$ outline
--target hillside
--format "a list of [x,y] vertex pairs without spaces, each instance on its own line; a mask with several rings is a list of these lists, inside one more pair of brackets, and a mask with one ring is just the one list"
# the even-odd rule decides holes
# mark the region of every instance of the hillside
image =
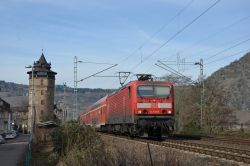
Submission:
[[[107,89],[96,89],[82,88],[78,88],[78,111],[79,113],[85,110],[86,108],[87,107],[92,104],[99,100],[101,98],[113,92],[113,90]],[[74,106],[74,89],[69,87],[66,88],[65,97],[65,101],[66,107],[68,111],[73,110]],[[55,99],[55,103],[59,103],[63,101],[64,92],[63,87],[62,85],[57,85],[56,88]],[[68,116],[71,116],[71,113],[69,112],[70,115]]]
[[236,111],[246,111],[250,112],[250,59],[250,53],[247,53],[247,54],[238,60],[233,62],[227,66],[224,67],[220,69],[214,73],[209,77],[207,79],[205,82],[206,85],[210,84],[214,84],[218,90],[221,90],[225,99],[225,103]]
[[[22,106],[28,103],[28,85],[26,85],[18,84],[10,82],[0,81],[0,97],[7,101],[8,102],[14,107]],[[104,89],[96,89],[82,88],[78,88],[78,110],[79,112],[83,111],[86,107],[95,102],[106,95],[110,93],[114,90]],[[73,88],[68,87],[67,86],[65,95],[66,97],[66,107],[70,115],[70,111],[73,110],[74,97]],[[56,85],[55,96],[55,104],[56,104],[62,101],[64,93],[64,89],[62,85]]]

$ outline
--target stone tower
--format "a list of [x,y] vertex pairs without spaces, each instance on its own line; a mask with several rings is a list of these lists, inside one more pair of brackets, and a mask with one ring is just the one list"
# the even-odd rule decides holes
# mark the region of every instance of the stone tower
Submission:
[[[51,64],[47,62],[45,58],[43,53],[38,61],[34,62],[33,67],[34,89],[34,100],[35,120],[35,124],[48,121],[53,120],[54,100],[55,80],[55,76],[57,73],[51,70]],[[31,131],[32,111],[32,99],[31,95],[29,95],[29,103],[28,126],[28,130]],[[32,71],[30,71],[26,73],[29,74],[29,94],[32,94],[33,83],[32,80]]]

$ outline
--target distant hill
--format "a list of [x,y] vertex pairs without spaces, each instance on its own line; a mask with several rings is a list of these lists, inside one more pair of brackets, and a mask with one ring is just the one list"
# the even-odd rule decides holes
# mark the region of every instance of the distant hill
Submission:
[[28,92],[28,85],[18,84],[11,82],[6,82],[2,80],[0,80],[0,91],[2,95],[7,96],[26,96]]
[[[84,111],[87,107],[94,103],[103,97],[113,92],[115,90],[107,89],[103,89],[97,88],[99,89],[82,88],[78,88],[78,111],[79,113]],[[67,87],[65,93],[65,101],[66,107],[70,114],[70,111],[74,109],[74,89],[69,87]],[[57,103],[59,103],[63,101],[64,93],[64,88],[62,85],[58,85],[56,86],[55,101]],[[70,116],[72,115],[68,115]]]
[[225,99],[226,104],[232,108],[236,111],[246,111],[250,112],[250,52],[249,52],[241,58],[224,67],[220,69],[214,73],[209,77],[206,79],[205,84],[215,84],[217,89],[221,90],[224,94],[223,95],[226,100]]
[[[10,82],[0,81],[0,97],[4,99],[8,102],[14,107],[23,106],[21,105],[28,104],[28,85],[18,84]],[[78,111],[80,112],[84,111],[86,107],[95,102],[106,95],[111,93],[115,90],[105,89],[99,89],[101,88],[96,89],[82,88],[78,88]],[[73,102],[74,104],[74,89],[69,87],[66,88],[66,94],[65,92],[66,99],[65,101],[67,110],[70,112],[74,107]],[[62,102],[63,97],[64,93],[64,89],[63,85],[56,85],[55,92],[55,104]]]

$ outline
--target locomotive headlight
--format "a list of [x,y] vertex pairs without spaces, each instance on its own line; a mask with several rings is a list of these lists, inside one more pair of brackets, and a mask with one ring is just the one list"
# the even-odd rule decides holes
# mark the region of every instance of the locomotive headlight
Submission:
[[170,114],[173,112],[170,110],[168,110],[167,113]]
[[138,114],[141,114],[143,112],[140,110],[138,110]]

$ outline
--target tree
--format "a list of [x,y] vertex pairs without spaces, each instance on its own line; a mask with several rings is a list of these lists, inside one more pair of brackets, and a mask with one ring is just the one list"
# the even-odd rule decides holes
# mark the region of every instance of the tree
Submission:
[[236,122],[236,117],[233,113],[233,109],[225,103],[227,103],[227,101],[225,95],[225,94],[222,87],[217,86],[216,82],[210,80],[206,82],[205,97],[205,103],[204,120],[205,124],[204,128],[206,132],[211,133],[217,133],[226,130],[231,129],[234,123],[235,124]]

